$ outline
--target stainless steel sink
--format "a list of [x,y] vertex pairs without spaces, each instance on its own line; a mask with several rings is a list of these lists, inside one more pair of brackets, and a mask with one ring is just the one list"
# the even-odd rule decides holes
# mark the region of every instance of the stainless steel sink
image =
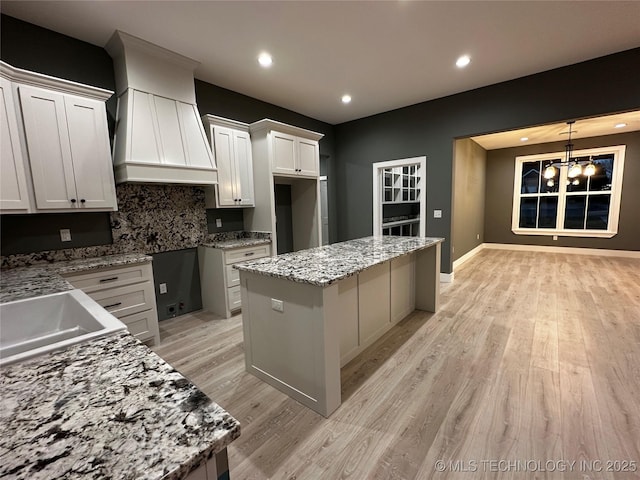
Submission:
[[127,329],[125,325],[105,310],[86,294],[80,290],[69,291],[0,304],[0,365],[5,365],[43,354],[75,344]]

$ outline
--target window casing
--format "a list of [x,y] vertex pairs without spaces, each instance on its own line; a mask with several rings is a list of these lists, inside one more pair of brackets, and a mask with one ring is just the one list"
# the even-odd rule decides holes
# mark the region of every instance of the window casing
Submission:
[[561,152],[515,157],[515,167],[512,230],[515,234],[532,235],[549,235],[610,238],[617,234],[625,152],[626,146],[620,145],[581,150],[572,152],[572,159],[592,158],[596,168],[596,173],[590,177],[583,175],[573,178],[568,177],[568,167],[564,165],[557,169],[555,177],[551,179],[544,178],[544,169],[549,162],[564,161],[565,153]]

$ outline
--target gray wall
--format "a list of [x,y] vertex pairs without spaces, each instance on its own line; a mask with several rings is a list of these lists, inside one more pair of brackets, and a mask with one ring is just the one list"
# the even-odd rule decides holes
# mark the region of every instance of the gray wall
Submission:
[[485,204],[485,193],[486,151],[479,145],[471,139],[462,139],[455,142],[454,151],[453,198],[452,251],[452,261],[456,260],[482,243],[484,238]]
[[630,133],[572,140],[576,149],[618,145],[627,145],[626,150],[618,234],[610,239],[598,238],[560,237],[555,242],[552,237],[529,235],[515,235],[511,229],[515,156],[564,151],[565,142],[559,142],[487,151],[487,163],[485,223],[485,242],[494,243],[559,246],[621,250],[640,250],[640,174],[640,131]]
[[[453,139],[475,135],[636,109],[640,108],[640,47],[585,62],[415,105],[342,124],[336,126],[337,184],[336,203],[341,206],[338,218],[338,239],[350,239],[372,234],[372,163],[376,162],[423,155],[427,156],[427,235],[446,238],[442,253],[442,272],[452,272],[451,242],[452,210]],[[433,209],[443,209],[443,218],[433,219]]]

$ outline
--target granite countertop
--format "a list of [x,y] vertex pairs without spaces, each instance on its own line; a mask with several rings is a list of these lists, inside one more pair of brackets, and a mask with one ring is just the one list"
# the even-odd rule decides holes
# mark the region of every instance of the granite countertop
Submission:
[[443,238],[423,237],[406,237],[382,236],[380,237],[367,237],[291,253],[244,262],[234,265],[238,270],[286,279],[291,281],[324,287],[360,272],[375,265],[409,253],[425,249],[442,242]]
[[188,380],[130,334],[123,332],[4,367],[0,376],[2,434],[0,438],[0,478],[36,480],[58,478],[73,479],[181,479],[202,462],[223,449],[240,435],[240,425],[233,417],[211,400]]
[[130,265],[151,262],[152,256],[141,254],[119,254],[100,257],[82,259],[4,270],[0,271],[0,303],[66,291],[75,288],[61,276],[75,273],[85,272],[95,269]]
[[270,233],[264,232],[251,232],[237,231],[235,232],[226,232],[215,234],[211,234],[201,245],[205,247],[224,249],[224,250],[267,244],[271,243]]

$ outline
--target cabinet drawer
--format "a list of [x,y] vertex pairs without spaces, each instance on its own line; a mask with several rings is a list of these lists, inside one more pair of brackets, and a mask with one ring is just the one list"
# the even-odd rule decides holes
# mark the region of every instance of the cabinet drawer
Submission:
[[122,268],[102,269],[90,273],[86,273],[71,275],[65,275],[65,278],[76,288],[78,288],[89,294],[96,291],[104,289],[109,289],[152,279],[151,264],[140,264]]
[[148,310],[143,312],[142,312],[120,318],[120,319],[127,327],[130,333],[140,340],[143,341],[153,338],[155,334],[154,331],[155,316],[153,310]]
[[270,244],[265,244],[263,245],[255,246],[236,249],[225,252],[225,264],[231,264],[236,263],[242,261],[251,260],[271,255],[270,254]]
[[227,289],[228,300],[229,306],[229,310],[232,311],[241,308],[241,288],[238,284],[238,286],[234,286]]
[[233,268],[233,264],[225,266],[226,272],[226,283],[227,287],[235,286],[240,284],[239,275],[239,270]]
[[136,313],[151,309],[155,303],[154,297],[155,293],[153,284],[149,281],[128,286],[102,290],[90,293],[89,294],[95,301],[112,314],[119,318]]

